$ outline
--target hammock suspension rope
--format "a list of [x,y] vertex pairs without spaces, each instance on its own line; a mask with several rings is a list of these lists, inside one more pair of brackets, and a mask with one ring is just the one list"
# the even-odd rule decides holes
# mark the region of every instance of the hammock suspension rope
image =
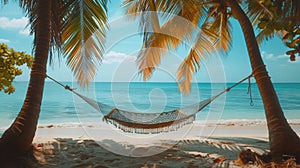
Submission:
[[[120,109],[98,102],[82,95],[76,92],[75,89],[56,80],[48,75],[46,77],[68,90],[75,94],[86,102],[91,106],[98,111],[102,112],[104,116],[103,120],[126,132],[144,134],[149,134],[173,131],[177,130],[185,125],[193,123],[196,118],[196,114],[206,107],[208,105],[217,98],[226,92],[228,92],[233,88],[245,81],[248,80],[248,93],[250,97],[250,105],[253,106],[254,105],[252,95],[250,78],[254,76],[251,74],[238,82],[227,88],[222,91],[216,95],[208,99],[202,101],[196,104],[183,107],[182,108],[164,112],[156,113],[145,113],[133,112]],[[185,109],[191,109],[197,107],[197,108],[193,113],[189,114],[185,112]]]

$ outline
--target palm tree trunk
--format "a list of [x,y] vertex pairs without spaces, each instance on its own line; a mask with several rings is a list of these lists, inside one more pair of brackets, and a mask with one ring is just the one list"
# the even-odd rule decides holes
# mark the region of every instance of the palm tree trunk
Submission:
[[267,123],[269,134],[269,138],[270,152],[272,157],[275,158],[281,156],[282,154],[286,154],[294,156],[297,156],[297,160],[300,159],[300,140],[296,133],[292,129],[288,123],[285,117],[281,107],[277,96],[261,56],[259,48],[257,43],[252,25],[249,19],[245,13],[238,4],[236,0],[225,0],[226,5],[230,7],[233,14],[236,17],[242,28],[247,47],[254,76],[260,92],[264,106]]
[[0,140],[0,157],[6,156],[7,157],[14,157],[23,155],[30,150],[35,133],[39,116],[43,93],[44,83],[47,63],[50,43],[50,30],[51,0],[38,0],[37,15],[37,20],[35,36],[35,47],[36,45],[34,62],[32,68],[29,84],[25,100],[20,112],[15,120],[11,126],[7,129],[3,135]]

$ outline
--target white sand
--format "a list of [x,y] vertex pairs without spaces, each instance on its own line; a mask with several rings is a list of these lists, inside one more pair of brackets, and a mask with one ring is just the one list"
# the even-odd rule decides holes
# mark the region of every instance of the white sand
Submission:
[[[37,149],[36,156],[39,162],[35,167],[80,167],[84,168],[95,167],[190,167],[216,167],[222,165],[230,165],[230,167],[235,167],[234,162],[237,158],[238,154],[241,150],[250,149],[260,154],[267,151],[268,147],[267,138],[267,129],[264,121],[227,121],[220,123],[210,122],[208,123],[198,122],[192,126],[186,126],[177,131],[173,132],[151,135],[138,135],[129,133],[125,133],[105,123],[89,124],[70,124],[40,125],[34,140]],[[291,124],[297,133],[300,133],[300,124],[296,122]],[[226,161],[219,163],[215,163],[218,159],[222,160],[226,157]]]

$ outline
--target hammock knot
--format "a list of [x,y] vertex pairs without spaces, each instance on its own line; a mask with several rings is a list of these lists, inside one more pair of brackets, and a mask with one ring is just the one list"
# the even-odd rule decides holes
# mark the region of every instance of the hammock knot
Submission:
[[116,108],[112,108],[112,109],[108,114],[103,117],[103,121],[108,122],[108,119],[110,119],[113,113],[118,112],[120,111]]
[[73,90],[70,86],[66,85],[63,87],[67,90],[73,91]]

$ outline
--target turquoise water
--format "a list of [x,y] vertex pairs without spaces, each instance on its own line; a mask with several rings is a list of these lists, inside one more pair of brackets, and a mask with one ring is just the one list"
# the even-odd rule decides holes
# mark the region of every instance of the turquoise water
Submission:
[[[193,104],[210,97],[225,87],[225,84],[211,84],[207,83],[193,84],[191,94],[187,95],[182,95],[178,90],[176,83],[100,83],[93,83],[89,88],[88,96],[93,97],[94,94],[97,100],[103,103],[125,109],[144,112],[158,112],[175,109],[187,105]],[[231,90],[229,93],[219,99],[216,104],[206,108],[197,115],[197,119],[202,120],[207,118],[210,120],[224,119],[222,120],[243,119],[264,119],[263,107],[256,84],[252,84],[252,90],[254,106],[250,106],[250,100],[247,91],[248,84],[244,83]],[[45,89],[39,123],[43,124],[54,123],[61,123],[78,122],[78,115],[75,106],[83,102],[74,101],[74,95],[60,86],[52,82],[46,82]],[[16,92],[10,95],[0,92],[0,127],[4,127],[9,125],[17,115],[22,105],[27,87],[28,82],[15,82]],[[274,84],[283,109],[288,119],[300,119],[300,84],[281,84]],[[86,114],[80,114],[80,117],[93,118],[100,115],[87,112]],[[224,101],[224,111],[221,107]],[[72,83],[64,83],[67,84],[72,86]],[[99,118],[99,122],[103,119]]]

